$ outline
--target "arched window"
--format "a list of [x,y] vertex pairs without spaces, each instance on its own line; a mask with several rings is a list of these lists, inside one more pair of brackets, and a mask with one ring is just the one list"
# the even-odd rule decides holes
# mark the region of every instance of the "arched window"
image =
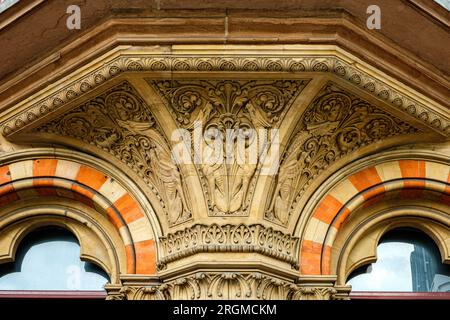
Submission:
[[376,291],[383,292],[387,291],[396,292],[450,292],[450,266],[442,263],[439,251],[433,240],[418,230],[407,228],[399,228],[386,233],[381,239],[377,248],[377,261],[370,265],[361,267],[353,272],[347,279],[348,283],[352,286],[352,291]]
[[14,262],[0,265],[0,290],[53,290],[76,291],[92,291],[103,290],[103,286],[109,281],[108,275],[101,269],[93,263],[85,262],[80,260],[80,247],[78,242],[73,234],[64,229],[58,228],[48,228],[37,230],[27,235],[21,242],[18,248]]

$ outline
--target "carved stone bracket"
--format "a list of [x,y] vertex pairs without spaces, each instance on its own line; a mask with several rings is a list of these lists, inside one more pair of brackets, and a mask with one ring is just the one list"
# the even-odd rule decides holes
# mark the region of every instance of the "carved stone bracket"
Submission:
[[220,226],[216,224],[206,225],[197,224],[189,228],[169,234],[161,239],[160,245],[162,250],[158,268],[163,269],[167,263],[201,252],[254,252],[280,260],[289,263],[293,268],[298,269],[298,252],[299,240],[298,238],[264,226],[260,224],[247,225],[243,224],[237,225],[231,225],[229,224]]

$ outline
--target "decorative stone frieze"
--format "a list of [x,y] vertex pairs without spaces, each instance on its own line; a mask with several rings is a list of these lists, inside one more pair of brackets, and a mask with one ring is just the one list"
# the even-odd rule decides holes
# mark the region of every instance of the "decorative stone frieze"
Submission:
[[228,300],[326,300],[333,299],[338,292],[332,285],[324,285],[319,281],[316,286],[309,285],[305,286],[297,283],[293,280],[284,279],[258,272],[248,272],[240,270],[240,271],[206,272],[199,272],[159,283],[145,284],[133,283],[131,286],[126,284],[122,287],[106,286],[109,300],[209,300],[207,299],[219,300],[223,299]]
[[4,136],[9,136],[15,133],[84,94],[96,88],[107,81],[125,72],[142,72],[142,71],[163,73],[180,72],[203,72],[207,71],[230,72],[287,72],[330,73],[355,85],[370,94],[385,101],[394,107],[403,111],[448,136],[450,132],[450,119],[394,88],[386,82],[376,78],[354,65],[335,56],[326,55],[318,56],[280,56],[276,57],[246,56],[229,57],[225,56],[176,56],[132,55],[123,54],[118,57],[106,62],[64,87],[34,103],[4,121],[0,124]]
[[159,126],[148,107],[128,82],[124,82],[112,88],[101,95],[87,102],[56,119],[37,128],[36,132],[50,133],[73,138],[95,146],[111,154],[136,172],[150,187],[160,201],[165,211],[169,225],[174,225],[189,220],[192,216],[180,171],[173,159],[170,148]]
[[283,156],[277,177],[265,214],[266,219],[285,226],[289,223],[289,218],[295,207],[296,203],[309,185],[322,171],[344,156],[362,147],[390,137],[417,133],[418,129],[387,113],[367,102],[341,89],[333,83],[329,83],[307,109]]

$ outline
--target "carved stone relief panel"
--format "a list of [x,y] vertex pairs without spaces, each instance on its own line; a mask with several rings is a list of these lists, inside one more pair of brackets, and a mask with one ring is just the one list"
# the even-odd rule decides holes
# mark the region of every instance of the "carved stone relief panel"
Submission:
[[[230,156],[230,149],[233,154],[239,148],[238,137],[245,139],[244,153],[250,153],[251,146],[271,145],[271,137],[270,130],[277,127],[295,99],[309,81],[305,80],[256,80],[248,81],[214,80],[204,81],[196,80],[155,81],[147,79],[148,83],[161,95],[169,110],[180,127],[193,132],[200,125],[201,135],[205,137],[209,136],[209,140],[221,139],[224,150],[214,161],[198,161],[197,167],[207,201],[210,216],[247,216],[258,173],[261,167],[261,153],[256,161],[239,161],[237,156]],[[208,141],[204,140],[200,142],[203,151],[213,153]],[[256,152],[262,152],[262,147]],[[191,140],[190,144],[197,143]],[[215,136],[211,137],[211,131]]]
[[175,225],[190,219],[192,215],[183,180],[178,167],[172,160],[171,150],[158,124],[150,111],[150,109],[128,82],[123,83],[110,89],[106,92],[74,109],[53,121],[41,126],[36,129],[37,132],[50,133],[74,138],[97,147],[113,155],[135,171],[150,187],[159,199],[167,217],[169,225]]
[[321,172],[340,158],[364,146],[389,137],[416,133],[419,130],[363,100],[341,89],[330,81],[306,110],[298,127],[290,141],[281,161],[280,168],[275,180],[265,213],[265,218],[275,223],[286,226],[296,203],[309,185]]

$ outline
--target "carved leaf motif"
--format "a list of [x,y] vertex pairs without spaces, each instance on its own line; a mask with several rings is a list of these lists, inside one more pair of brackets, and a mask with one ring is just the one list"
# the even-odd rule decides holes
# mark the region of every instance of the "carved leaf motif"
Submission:
[[[238,130],[240,137],[246,139],[246,153],[253,142],[256,146],[262,139],[253,132],[260,128],[268,129],[276,126],[307,82],[302,80],[236,81],[227,80],[217,81],[154,81],[148,80],[149,84],[155,88],[165,99],[168,109],[181,127],[192,130],[195,123],[201,122],[203,127],[203,133],[216,132],[213,139],[222,139],[223,151],[220,161],[198,165],[197,167],[205,189],[210,215],[218,216],[227,215],[247,215],[259,163],[239,164],[235,156],[231,161],[226,161],[227,151],[227,137],[231,143],[232,154],[237,149],[237,134],[226,130],[233,129]],[[213,154],[213,150],[207,141],[203,145],[206,153]]]
[[267,208],[265,218],[280,225],[287,225],[295,203],[311,182],[323,170],[348,153],[375,141],[397,135],[414,133],[418,130],[404,122],[388,114],[367,102],[347,93],[336,86],[330,83],[305,111],[302,121],[296,134],[291,141],[283,157],[277,177],[273,193]]
[[216,243],[221,244],[226,242],[227,238],[223,229],[219,226],[215,224],[213,224],[207,231],[206,229],[205,242],[208,243]]
[[[304,286],[297,284],[292,280],[281,279],[276,276],[255,272],[235,271],[231,270],[227,272],[200,272],[193,274],[181,276],[163,283],[143,286],[136,285],[123,287],[119,290],[115,288],[108,289],[108,299],[147,300],[161,300],[165,299],[182,300],[228,299],[237,300],[257,299],[264,300],[323,300],[336,299],[338,293],[337,289],[331,286],[324,286],[319,284],[318,286]],[[349,293],[341,294],[341,298],[345,298]]]
[[191,214],[179,169],[173,161],[168,144],[149,109],[130,85],[126,81],[96,98],[91,100],[61,117],[36,129],[40,132],[53,133],[78,139],[94,145],[114,155],[132,169],[149,184],[152,190],[160,200],[167,216],[169,225],[174,225],[185,221],[191,218]]
[[251,244],[252,242],[252,233],[250,229],[246,226],[244,225],[240,225],[240,226],[233,230],[231,235],[232,241],[233,243],[238,244],[244,245],[245,244]]
[[276,231],[271,228],[267,228],[260,224],[244,225],[246,224],[233,225],[229,224],[225,225],[220,225],[216,224],[208,225],[197,224],[191,227],[173,233],[169,233],[166,237],[162,237],[160,243],[163,249],[158,262],[158,268],[163,269],[168,263],[193,254],[201,252],[254,252],[268,256],[289,263],[292,268],[298,269],[298,249],[299,239],[288,234],[285,234],[280,231]]

